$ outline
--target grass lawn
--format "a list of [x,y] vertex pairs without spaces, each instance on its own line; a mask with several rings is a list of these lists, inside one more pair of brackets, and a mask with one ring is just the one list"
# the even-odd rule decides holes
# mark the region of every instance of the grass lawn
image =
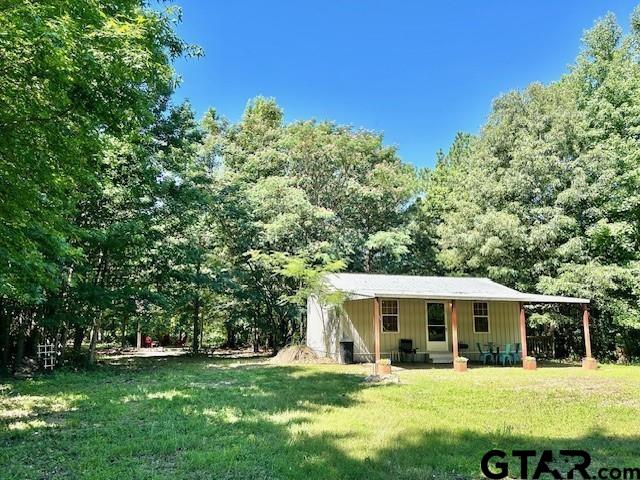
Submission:
[[105,479],[193,479],[350,478],[365,479],[480,478],[479,459],[491,448],[555,449],[576,448],[590,451],[595,466],[640,466],[640,367],[604,366],[594,372],[572,367],[541,368],[534,373],[515,368],[475,368],[462,375],[443,369],[402,370],[399,384],[371,385],[363,383],[364,366],[273,366],[261,361],[175,358],[133,359],[82,373],[60,372],[27,381],[0,381],[0,479],[80,478]]

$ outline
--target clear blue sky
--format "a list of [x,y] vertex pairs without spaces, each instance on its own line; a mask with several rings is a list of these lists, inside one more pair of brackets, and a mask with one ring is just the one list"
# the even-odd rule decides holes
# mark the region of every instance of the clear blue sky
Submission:
[[175,96],[179,100],[188,98],[200,115],[211,105],[233,122],[239,119],[248,99],[258,95],[274,97],[284,109],[287,121],[314,118],[382,131],[388,144],[397,146],[403,159],[419,166],[433,166],[436,150],[447,149],[457,131],[477,132],[485,120],[493,99],[501,93],[524,87],[532,81],[548,82],[559,78],[578,53],[582,32],[608,11],[613,11],[626,31],[630,14],[636,2],[630,1],[565,0],[561,1],[468,1],[450,2],[359,0],[175,0],[183,8],[184,18],[178,29],[183,39],[204,47],[205,57],[194,60],[181,60],[175,65],[184,82]]

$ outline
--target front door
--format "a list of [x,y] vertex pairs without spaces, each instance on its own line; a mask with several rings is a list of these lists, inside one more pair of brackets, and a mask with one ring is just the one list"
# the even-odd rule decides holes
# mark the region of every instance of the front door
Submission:
[[432,352],[444,352],[448,351],[447,332],[445,313],[445,304],[440,302],[427,302],[426,308],[427,316],[427,351]]

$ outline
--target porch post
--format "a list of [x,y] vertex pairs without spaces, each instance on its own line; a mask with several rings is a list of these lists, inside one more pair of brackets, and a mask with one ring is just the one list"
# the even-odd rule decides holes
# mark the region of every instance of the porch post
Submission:
[[453,360],[455,365],[455,360],[459,357],[458,344],[458,336],[457,313],[457,309],[455,300],[451,300],[450,306],[451,316],[452,341]]
[[586,356],[583,360],[582,364],[583,368],[588,369],[597,369],[597,362],[592,356],[590,335],[589,316],[589,310],[586,304],[581,304],[581,308],[583,313],[583,326],[584,334],[585,350]]
[[378,297],[374,297],[374,312],[373,316],[374,330],[374,373],[377,374],[378,372],[378,365],[380,361],[380,332],[381,328],[380,309],[380,300]]
[[523,360],[528,356],[527,347],[526,325],[524,304],[520,302],[519,324],[520,330],[521,344],[521,348]]
[[585,305],[581,305],[583,313],[583,322],[584,338],[586,355],[587,359],[592,357],[591,346],[590,334],[589,317],[589,310]]

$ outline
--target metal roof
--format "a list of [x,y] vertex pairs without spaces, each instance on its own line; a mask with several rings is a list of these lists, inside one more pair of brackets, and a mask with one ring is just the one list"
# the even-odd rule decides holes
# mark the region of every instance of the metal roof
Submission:
[[445,300],[471,300],[516,301],[526,303],[566,303],[585,304],[589,303],[589,299],[571,297],[523,293],[495,282],[487,278],[444,277],[353,273],[328,274],[326,280],[333,289],[344,292],[352,299],[357,299],[377,297],[418,298]]

